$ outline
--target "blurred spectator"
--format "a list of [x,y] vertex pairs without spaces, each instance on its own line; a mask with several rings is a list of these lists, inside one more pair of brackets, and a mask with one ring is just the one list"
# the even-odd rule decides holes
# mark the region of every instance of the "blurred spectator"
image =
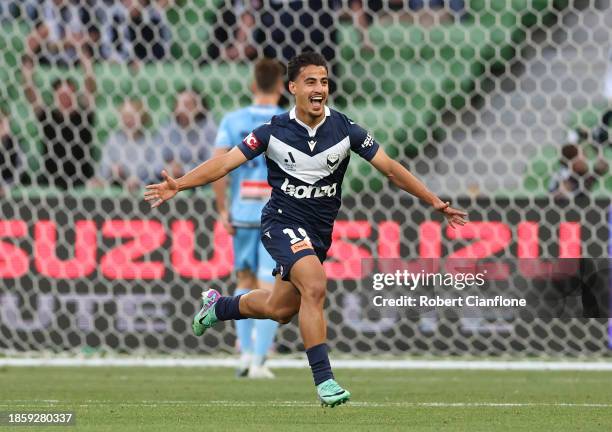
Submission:
[[92,7],[89,3],[95,0],[83,2],[72,0],[42,0],[40,4],[27,8],[27,15],[35,22],[35,27],[27,38],[27,46],[37,59],[40,64],[49,64],[65,66],[74,65],[79,59],[78,49],[75,45],[74,41],[84,45],[91,55],[93,46],[99,38],[99,33],[91,14]]
[[111,61],[132,63],[136,62],[152,62],[164,59],[168,54],[171,41],[171,33],[163,12],[156,2],[149,0],[121,0],[121,2],[109,6],[104,16],[100,18],[102,20],[101,51],[102,57]]
[[258,13],[256,21],[255,42],[263,47],[263,56],[269,58],[275,58],[286,63],[296,55],[305,50],[311,50],[321,53],[333,68],[335,63],[336,57],[335,53],[337,40],[337,13],[340,9],[342,1],[338,0],[309,0],[289,2],[281,0],[271,0],[267,2],[262,2],[257,9]]
[[609,164],[600,156],[594,164],[592,172],[589,166],[589,162],[584,154],[583,147],[577,144],[565,144],[561,150],[561,157],[559,161],[560,168],[551,178],[549,186],[549,191],[556,197],[571,197],[584,196],[592,189],[598,178],[607,174],[609,170]]
[[22,14],[22,9],[26,10],[33,7],[35,5],[34,0],[22,0],[19,2],[16,0],[6,0],[4,1],[0,1],[0,21],[5,22],[11,21],[21,16]]
[[229,4],[229,8],[225,8],[221,9],[217,23],[213,29],[213,35],[212,40],[208,47],[208,57],[212,60],[241,61],[248,61],[253,60],[258,56],[257,51],[256,43],[254,39],[255,25],[255,18],[253,14],[258,2],[246,2],[248,6],[240,2],[234,2]]
[[7,187],[19,180],[21,170],[23,161],[21,150],[17,141],[12,135],[10,128],[10,123],[8,114],[3,109],[0,113],[0,196],[3,196]]
[[252,13],[244,10],[239,16],[239,20],[237,28],[234,34],[233,40],[230,44],[225,53],[226,60],[254,60],[257,56],[257,52],[256,43],[254,39],[253,29],[255,28],[255,19]]
[[600,122],[591,132],[592,138],[595,143],[601,146],[608,146],[612,145],[609,132],[612,125],[612,110],[606,110],[602,115]]
[[341,0],[310,0],[289,2],[282,0],[233,0],[228,8],[221,9],[208,51],[209,58],[213,60],[222,59],[233,61],[251,60],[259,56],[277,59],[286,63],[298,53],[307,50],[319,51],[333,67],[335,59],[337,15],[341,5]]
[[189,89],[179,90],[174,103],[172,119],[162,126],[155,138],[157,142],[155,146],[162,149],[162,153],[165,165],[172,177],[179,177],[210,157],[217,131],[217,127],[207,108],[206,101],[196,91]]
[[22,19],[26,21],[35,22],[38,20],[41,3],[47,0],[8,0],[0,2],[0,13],[3,19]]
[[46,172],[38,177],[40,183],[53,185],[62,189],[83,185],[93,174],[92,144],[94,135],[96,83],[90,56],[86,54],[82,38],[70,41],[76,47],[80,62],[84,70],[84,88],[82,92],[78,91],[77,85],[71,78],[58,78],[52,83],[53,101],[51,108],[46,107],[33,81],[34,64],[32,51],[27,51],[23,58],[22,71],[25,83],[25,94],[40,124],[44,140],[43,161]]
[[161,156],[161,150],[155,144],[147,128],[152,124],[151,119],[142,101],[135,99],[127,99],[122,104],[119,110],[121,123],[121,130],[115,132],[110,135],[102,150],[102,155],[96,179],[89,184],[93,186],[99,186],[106,183],[126,188],[129,192],[135,192],[145,184],[157,181],[163,167],[163,162]]
[[459,19],[465,11],[465,0],[391,0],[387,1],[379,0],[350,0],[348,4],[349,8],[348,18],[361,33],[363,42],[366,48],[372,48],[367,30],[376,17],[380,21],[400,21],[405,23],[416,24],[426,27],[453,22]]
[[124,48],[123,42],[124,28],[128,13],[121,0],[102,0],[105,6],[96,17],[100,27],[100,58],[111,61],[120,63],[127,62],[129,58],[129,54]]
[[110,52],[109,43],[109,35],[112,34],[114,23],[114,17],[124,10],[120,0],[81,0],[81,4],[87,3],[86,7],[90,18],[90,28],[95,28],[95,37],[93,47],[94,51],[93,58],[98,60],[107,58],[106,54]]

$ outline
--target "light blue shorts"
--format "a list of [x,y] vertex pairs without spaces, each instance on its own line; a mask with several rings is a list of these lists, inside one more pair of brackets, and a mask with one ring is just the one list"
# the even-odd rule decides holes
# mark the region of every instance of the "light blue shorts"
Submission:
[[273,283],[275,279],[272,273],[276,264],[261,242],[260,228],[250,228],[236,227],[233,238],[234,258],[234,269],[237,271],[249,269],[258,279],[269,283]]

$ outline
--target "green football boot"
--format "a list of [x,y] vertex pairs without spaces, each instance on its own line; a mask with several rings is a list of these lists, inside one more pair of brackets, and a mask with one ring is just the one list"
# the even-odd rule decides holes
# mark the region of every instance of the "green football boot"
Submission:
[[349,401],[351,394],[346,390],[340,387],[337,382],[333,379],[328,379],[316,387],[319,399],[323,407],[327,406],[332,407],[343,404]]
[[219,292],[213,289],[210,289],[202,293],[202,306],[199,312],[193,317],[192,327],[193,331],[196,336],[200,336],[204,333],[206,329],[211,328],[218,320],[215,313],[215,305],[221,296]]

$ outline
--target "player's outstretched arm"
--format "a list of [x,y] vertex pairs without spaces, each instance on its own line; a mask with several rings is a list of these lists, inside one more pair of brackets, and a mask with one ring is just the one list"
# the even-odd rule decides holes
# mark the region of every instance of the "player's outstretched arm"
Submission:
[[370,161],[372,165],[392,182],[401,189],[430,204],[437,210],[443,212],[448,221],[450,226],[454,228],[455,224],[464,225],[467,221],[466,219],[467,213],[461,210],[455,209],[451,207],[449,202],[444,202],[432,192],[428,190],[426,186],[397,161],[391,159],[381,147]]
[[162,173],[164,181],[160,183],[146,186],[146,190],[144,196],[146,201],[150,202],[153,208],[157,207],[166,201],[172,198],[180,191],[193,188],[198,186],[202,186],[215,181],[223,177],[246,161],[247,159],[239,148],[235,147],[230,151],[222,155],[212,158],[193,169],[178,179],[171,178],[165,170]]

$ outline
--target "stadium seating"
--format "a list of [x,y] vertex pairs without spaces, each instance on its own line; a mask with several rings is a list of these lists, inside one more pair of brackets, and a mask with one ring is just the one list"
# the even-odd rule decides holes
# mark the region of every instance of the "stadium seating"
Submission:
[[[515,47],[526,39],[531,28],[551,24],[555,16],[548,13],[549,1],[536,1],[528,7],[527,1],[517,0],[510,2],[493,0],[469,2],[468,14],[459,23],[428,28],[413,25],[380,23],[376,22],[367,30],[376,55],[362,51],[359,57],[365,60],[362,64],[354,61],[362,39],[354,27],[347,25],[340,28],[340,54],[343,62],[341,76],[351,76],[350,80],[341,80],[345,99],[361,98],[380,114],[376,117],[385,121],[369,126],[368,119],[372,111],[355,104],[343,107],[359,121],[373,130],[374,135],[397,153],[411,158],[417,154],[419,145],[435,142],[442,129],[442,116],[446,111],[455,112],[468,105],[480,81],[485,77],[502,73],[518,53]],[[360,179],[367,168],[364,164],[353,168],[349,173],[350,184],[354,189],[363,183]],[[390,113],[382,105],[389,107],[388,96],[396,94],[399,88],[407,97],[393,96]],[[562,8],[565,2],[554,2],[553,7]]]

